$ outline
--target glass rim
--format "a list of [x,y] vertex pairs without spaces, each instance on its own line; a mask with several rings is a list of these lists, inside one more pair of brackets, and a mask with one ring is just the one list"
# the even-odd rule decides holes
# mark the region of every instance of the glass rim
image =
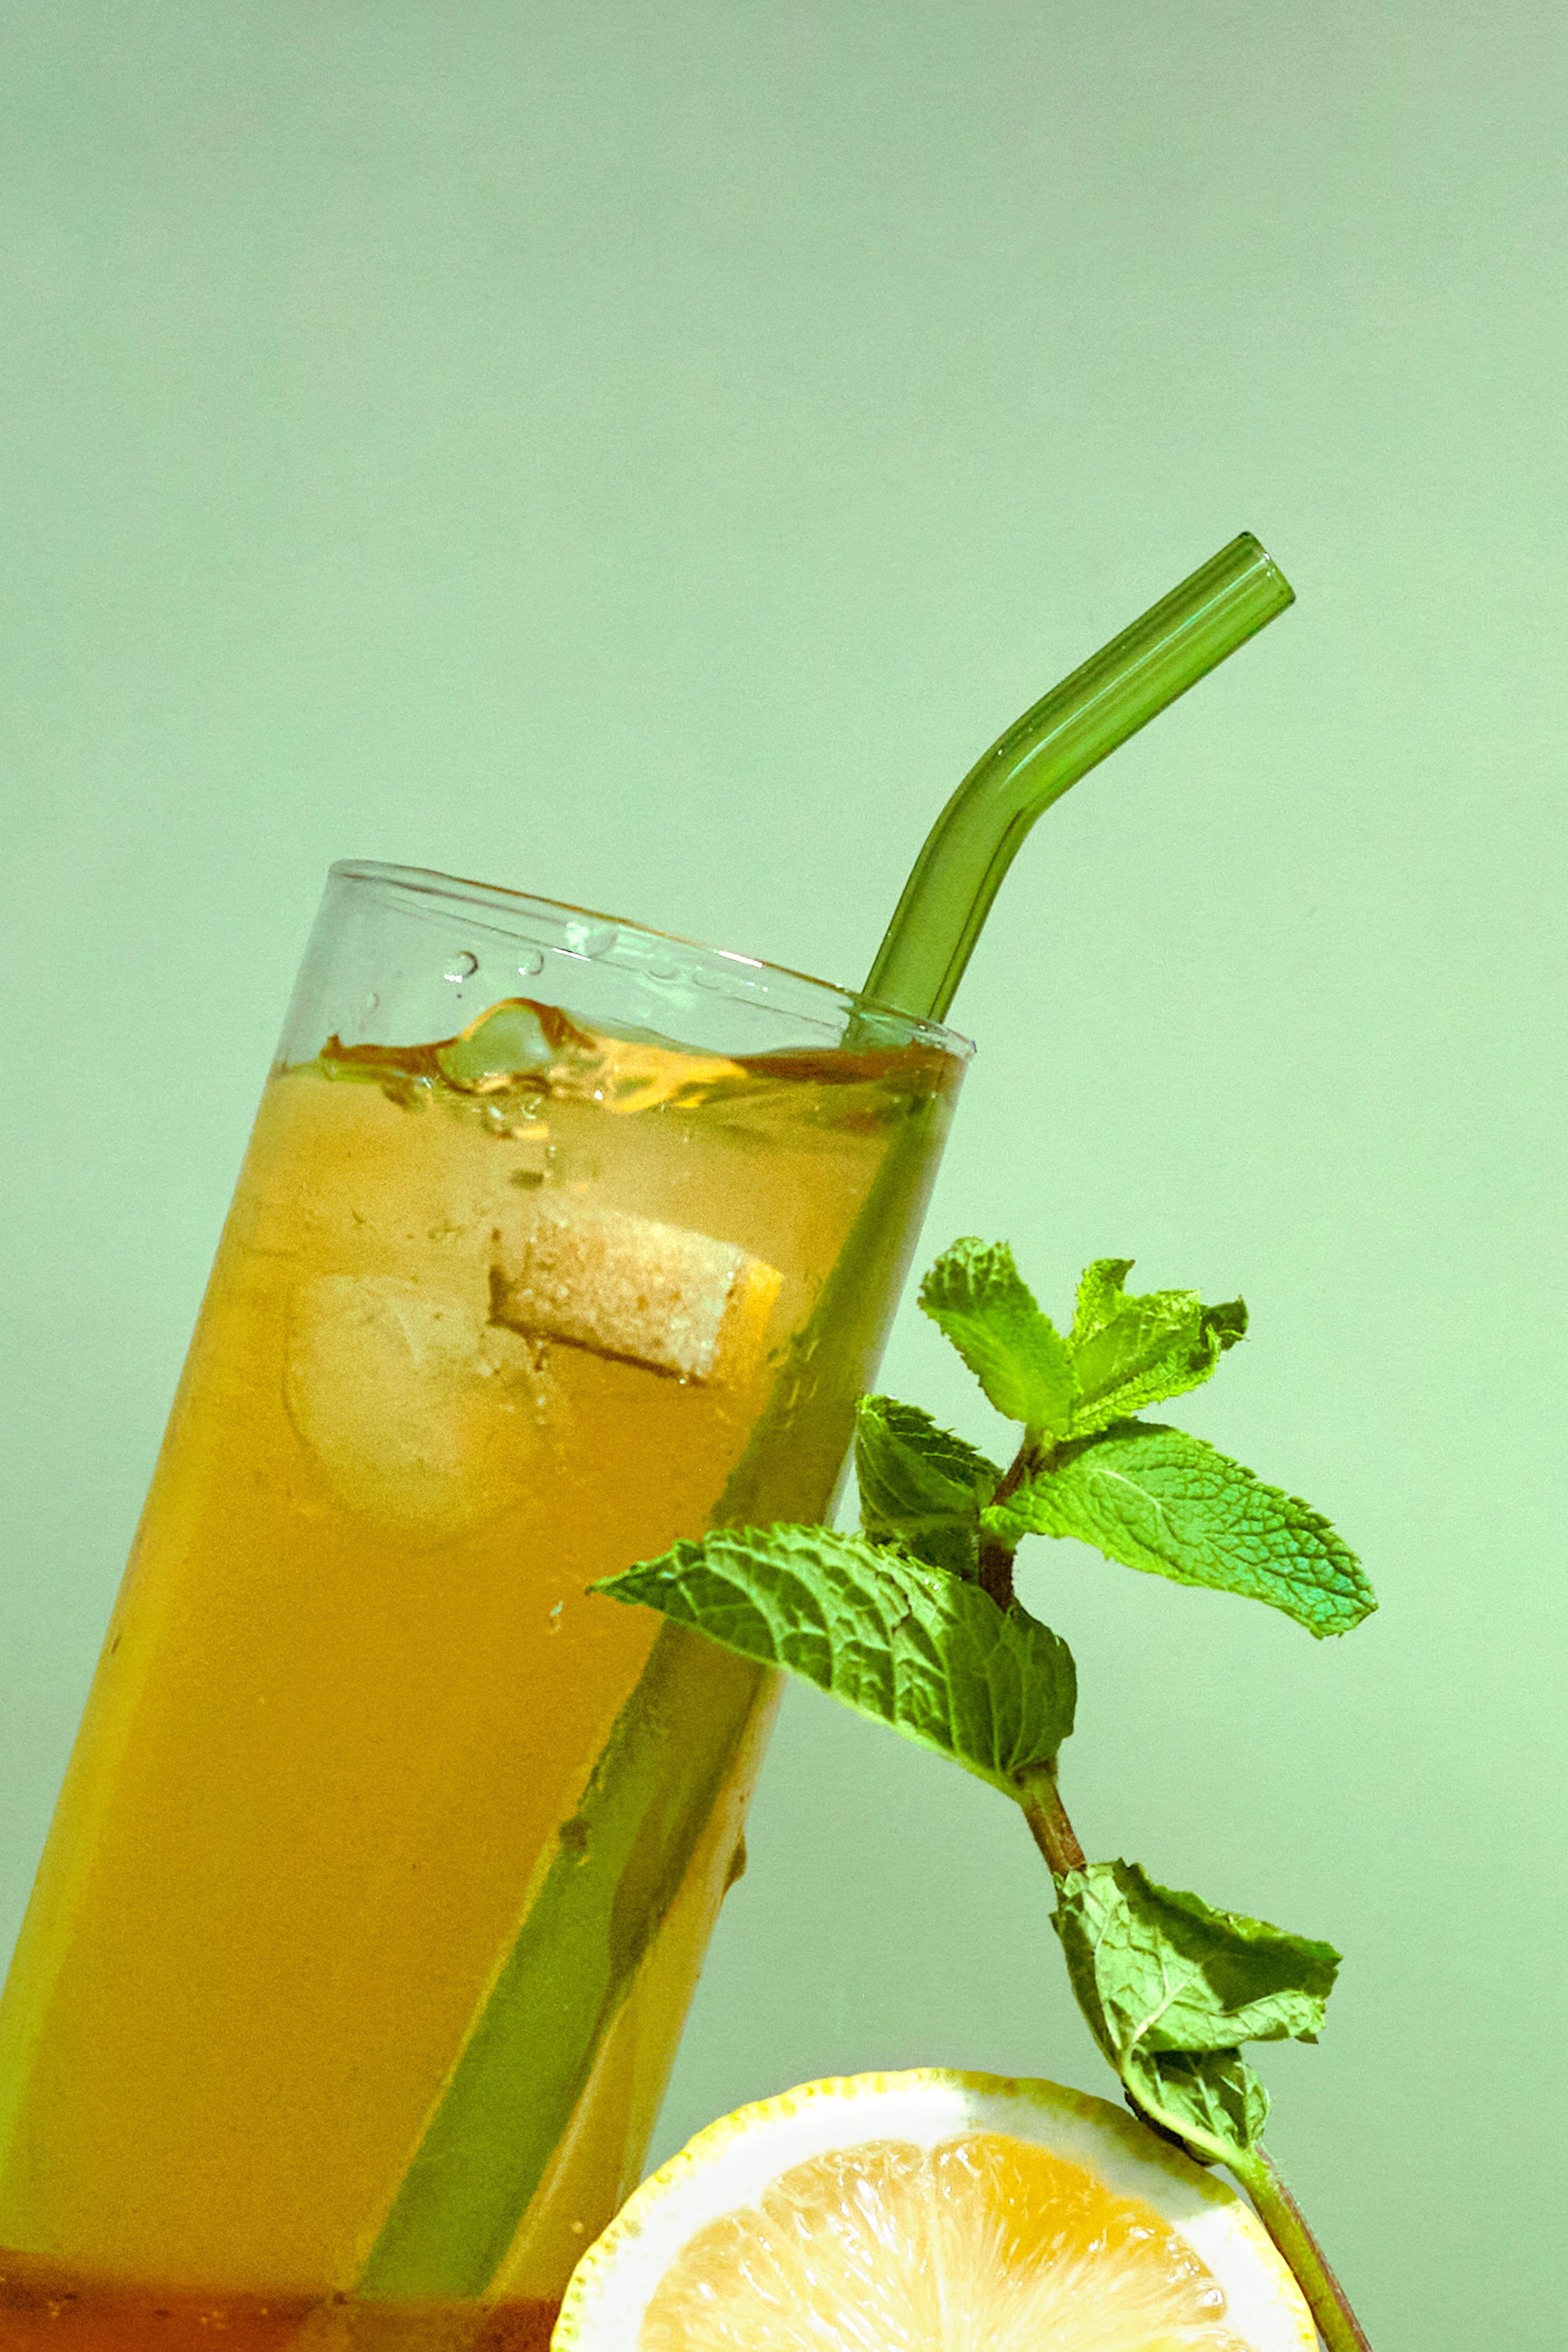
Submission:
[[[479,908],[480,927],[515,936],[514,927],[530,913],[552,923],[581,921],[658,946],[679,950],[689,961],[699,958],[707,968],[721,967],[726,990],[765,1004],[783,984],[830,999],[847,1014],[865,1012],[902,1029],[910,1043],[931,1045],[966,1063],[977,1050],[973,1039],[939,1023],[913,1015],[858,992],[788,967],[605,912],[430,869],[372,860],[342,859],[331,864],[328,880],[363,884],[407,899],[433,901],[446,908]],[[568,944],[556,944],[553,951],[594,962],[606,961],[605,951]],[[484,913],[512,918],[511,924],[482,922]]]

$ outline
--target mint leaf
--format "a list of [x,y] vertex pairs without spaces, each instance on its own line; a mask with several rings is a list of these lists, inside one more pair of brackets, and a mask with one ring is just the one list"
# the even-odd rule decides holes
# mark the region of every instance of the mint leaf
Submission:
[[969,1238],[955,1243],[935,1261],[920,1286],[919,1303],[955,1348],[996,1410],[1034,1434],[1066,1435],[1079,1392],[1067,1346],[1020,1277],[1009,1246]]
[[1163,1424],[1130,1422],[1060,1450],[1050,1467],[1025,1484],[1006,1503],[983,1511],[983,1530],[1015,1545],[1025,1531],[1078,1538],[1120,1563],[1183,1582],[1232,1591],[1279,1609],[1320,1638],[1348,1632],[1377,1606],[1358,1559],[1325,1518],[1302,1501],[1276,1489],[1196,1437]]
[[1160,1886],[1137,1864],[1121,1861],[1089,1865],[1058,1881],[1058,1906],[1053,1919],[1081,2008],[1115,2064],[1131,2053],[1214,2053],[1249,2040],[1317,2040],[1341,1957],[1330,1945],[1296,1936],[1246,1916],[1217,1910],[1192,1894]]
[[1205,2162],[1233,2161],[1258,2145],[1268,2111],[1268,2094],[1236,2046],[1245,2040],[1317,2039],[1340,1960],[1332,1948],[1241,1915],[1214,1909],[1196,1895],[1160,1886],[1138,1865],[1118,1861],[1068,1874],[1058,1881],[1058,1906],[1054,1919],[1079,2007],[1134,2104],[1155,2123],[1180,2137]]
[[874,1542],[896,1541],[918,1559],[963,1576],[974,1573],[981,1505],[994,1493],[1003,1475],[999,1467],[935,1423],[920,1409],[884,1396],[865,1396],[857,1405],[855,1463],[864,1534]]
[[885,1547],[817,1527],[784,1527],[719,1531],[596,1584],[593,1589],[624,1602],[647,1604],[751,1659],[784,1668],[867,1716],[944,1755],[1015,1797],[1021,1779],[1051,1762],[1072,1727],[1077,1684],[1067,1643],[1018,1607],[1004,1612],[977,1586]]
[[1091,1262],[1080,1277],[1077,1297],[1074,1322],[1068,1337],[1069,1349],[1075,1356],[1091,1337],[1111,1320],[1124,1302],[1124,1282],[1135,1261],[1106,1258]]
[[1129,1296],[1123,1286],[1132,1260],[1102,1259],[1089,1265],[1080,1282],[1069,1349],[1081,1399],[1071,1423],[1074,1436],[1089,1434],[1154,1402],[1191,1390],[1209,1378],[1222,1352],[1244,1336],[1248,1318],[1241,1300],[1207,1307],[1194,1290],[1172,1290]]
[[1200,2161],[1233,2163],[1258,2146],[1271,2104],[1262,2082],[1236,2048],[1200,2053],[1128,2054],[1120,2071],[1131,2102],[1150,2119],[1178,2137]]

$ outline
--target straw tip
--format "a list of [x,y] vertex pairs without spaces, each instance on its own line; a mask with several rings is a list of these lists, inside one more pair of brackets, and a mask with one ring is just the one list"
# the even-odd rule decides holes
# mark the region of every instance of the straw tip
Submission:
[[1266,577],[1275,588],[1278,597],[1278,610],[1296,602],[1294,589],[1275,561],[1255,534],[1249,530],[1242,530],[1231,544],[1231,551],[1247,562],[1250,569]]

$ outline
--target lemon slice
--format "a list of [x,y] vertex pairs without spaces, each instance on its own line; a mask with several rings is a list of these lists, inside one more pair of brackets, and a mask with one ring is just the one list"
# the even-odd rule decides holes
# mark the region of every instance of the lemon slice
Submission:
[[553,2352],[1311,2352],[1318,2339],[1299,2289],[1254,2215],[1236,2193],[1110,2104],[1048,2083],[926,2070],[817,2082],[740,2111],[710,2127],[640,2188],[575,2270],[552,2342]]

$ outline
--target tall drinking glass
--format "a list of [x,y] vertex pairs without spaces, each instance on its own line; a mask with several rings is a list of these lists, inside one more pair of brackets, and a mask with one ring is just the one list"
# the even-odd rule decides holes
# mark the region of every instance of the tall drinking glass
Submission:
[[507,891],[403,869],[334,867],[258,1118],[0,2010],[0,2309],[7,2345],[67,2313],[75,2347],[142,2343],[139,2315],[164,2314],[163,2342],[281,2343],[324,2298],[347,2297],[358,2315],[479,2300],[493,2342],[542,2343],[569,2270],[636,2179],[706,1942],[730,1874],[774,1694],[769,1678],[711,1645],[588,1592],[592,1580],[717,1524],[826,1516],[913,1244],[969,1047],[951,1034],[767,965]]

